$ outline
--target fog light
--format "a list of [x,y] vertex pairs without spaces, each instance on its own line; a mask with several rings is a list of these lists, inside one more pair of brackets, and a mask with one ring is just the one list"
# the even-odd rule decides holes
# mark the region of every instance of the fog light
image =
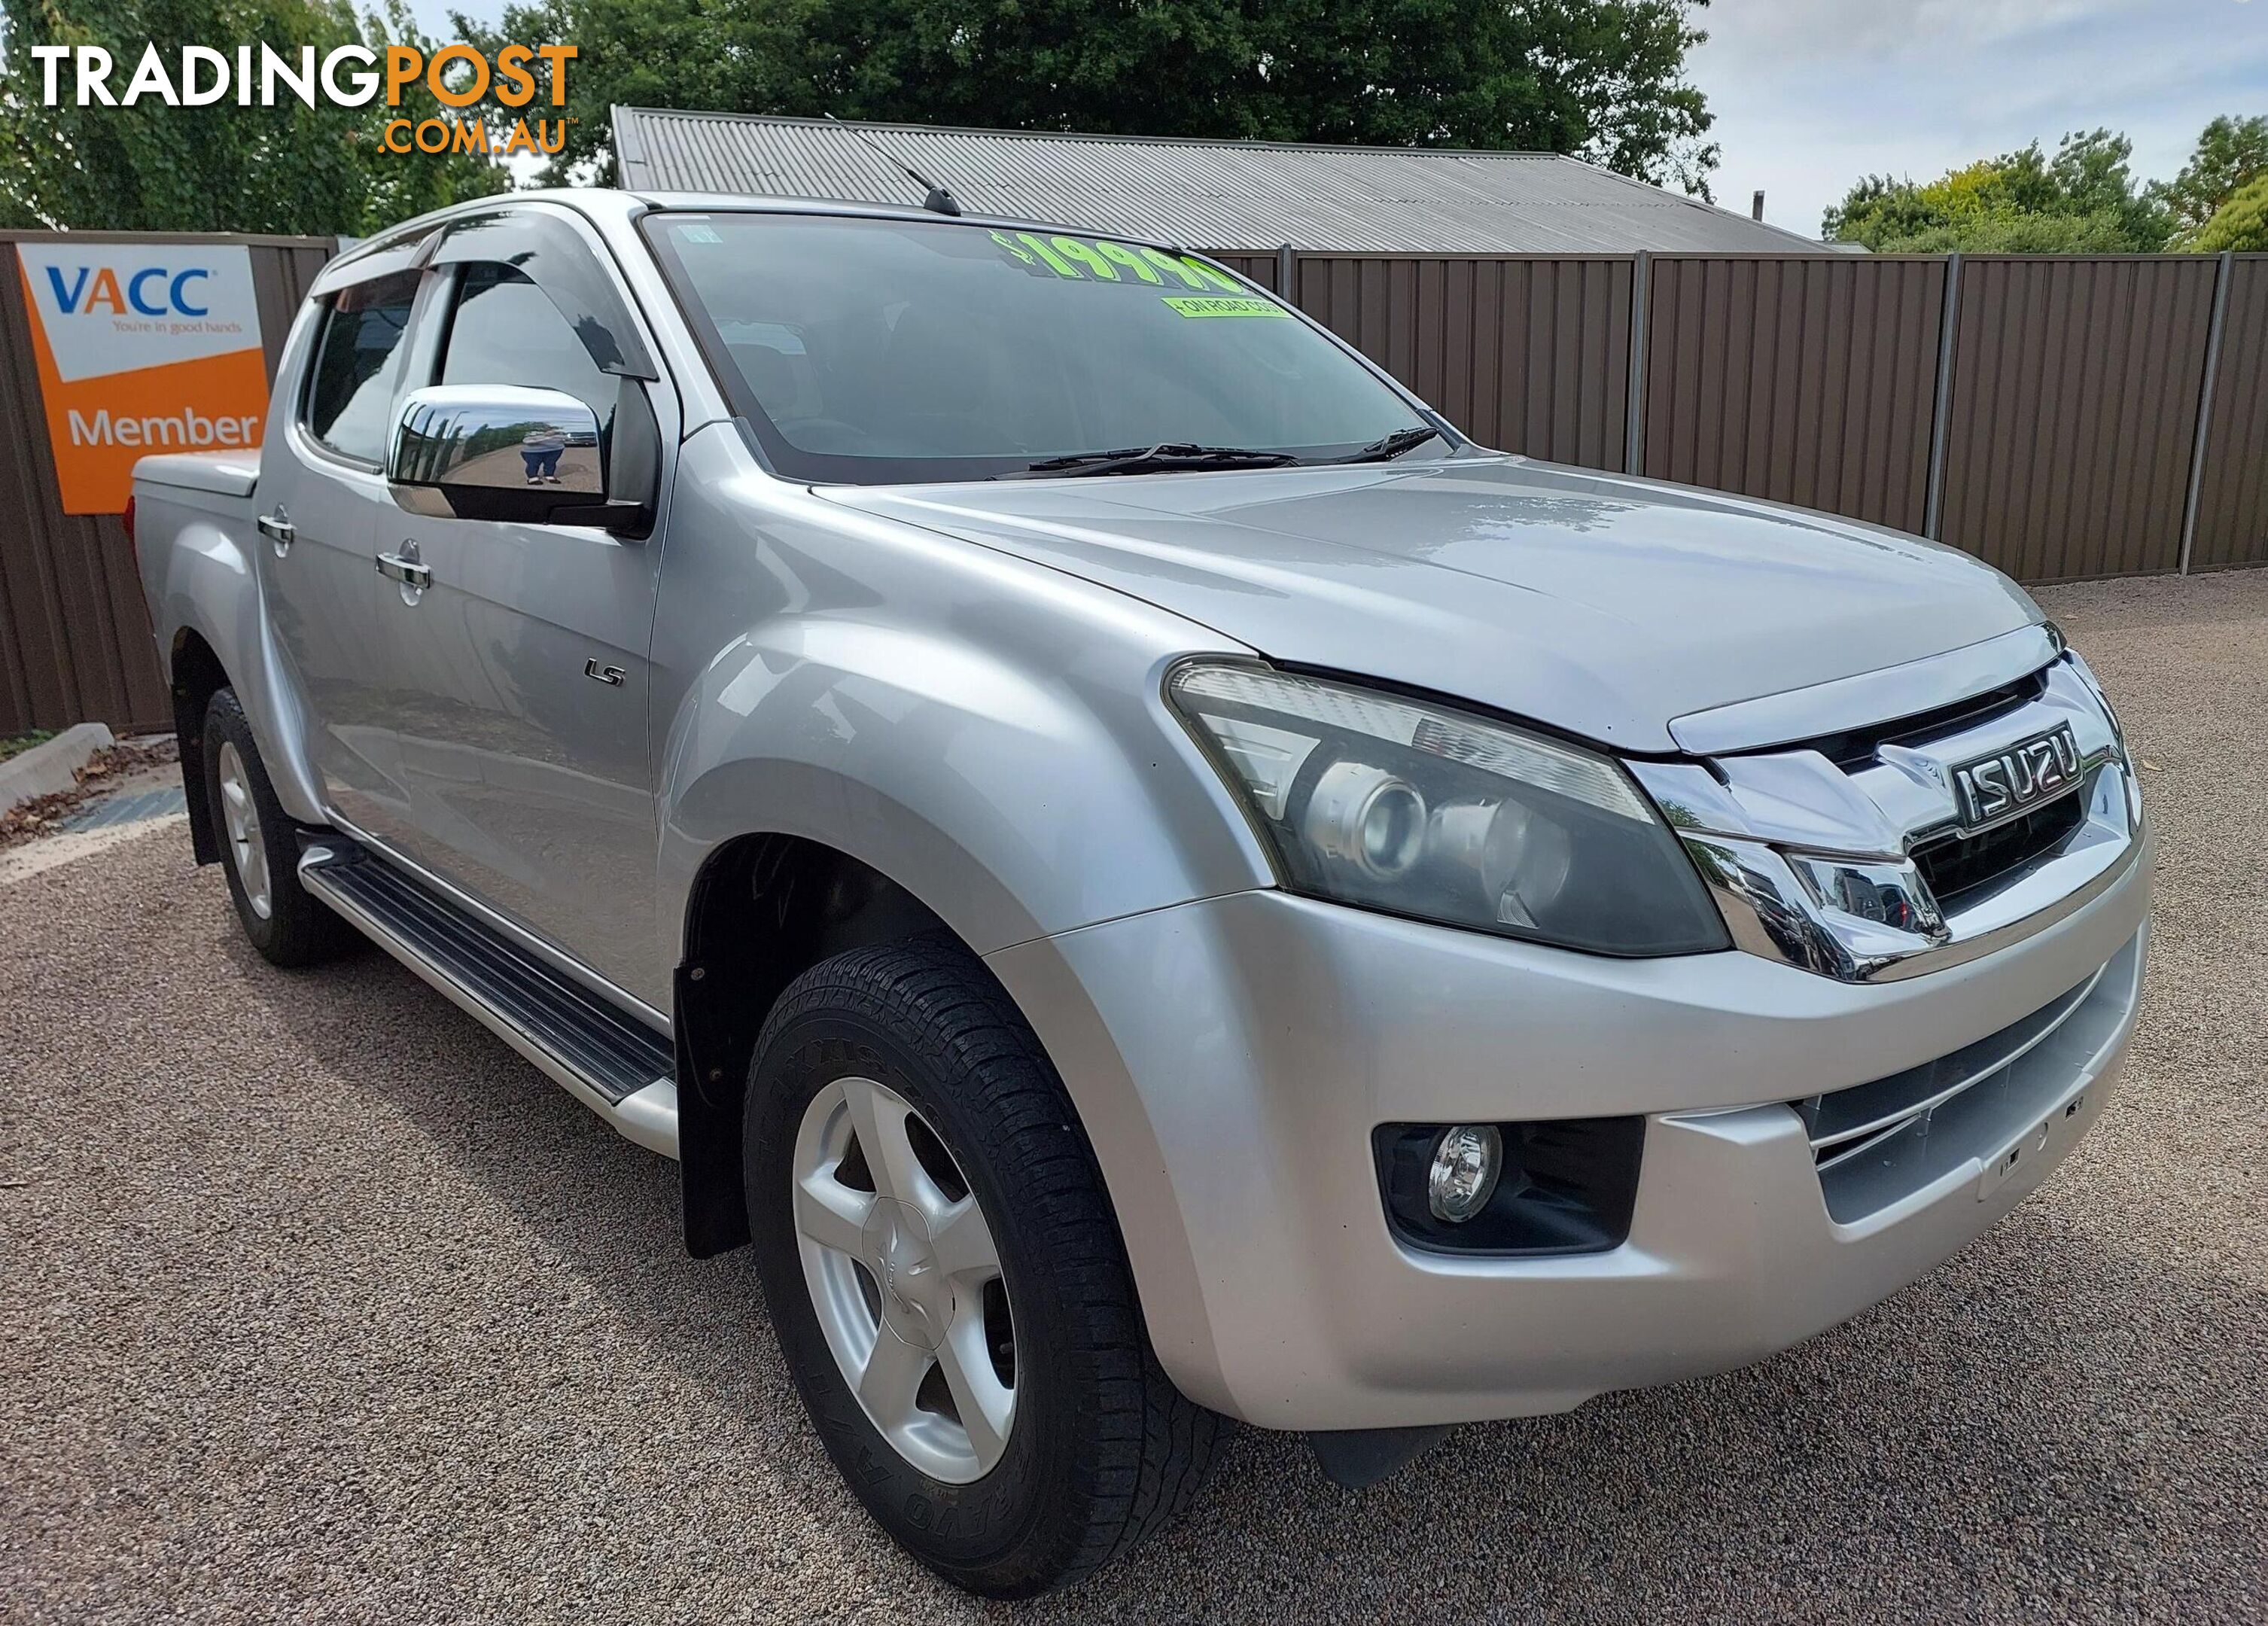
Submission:
[[1486,1205],[1498,1184],[1503,1164],[1501,1133],[1491,1125],[1456,1125],[1444,1130],[1436,1143],[1428,1175],[1428,1208],[1435,1218],[1455,1225],[1468,1221]]
[[1518,1257],[1603,1252],[1622,1245],[1628,1238],[1642,1155],[1646,1121],[1642,1116],[1468,1125],[1417,1122],[1381,1123],[1371,1137],[1389,1228],[1401,1244],[1419,1249],[1453,1254]]

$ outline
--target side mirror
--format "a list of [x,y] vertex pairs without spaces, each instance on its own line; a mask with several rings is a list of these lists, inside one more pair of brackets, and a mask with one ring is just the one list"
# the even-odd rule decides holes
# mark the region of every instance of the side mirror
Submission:
[[431,516],[513,522],[592,526],[642,534],[652,518],[650,496],[630,501],[610,501],[600,422],[589,406],[562,391],[484,385],[431,386],[415,391],[403,401],[386,473],[394,499],[408,511]]

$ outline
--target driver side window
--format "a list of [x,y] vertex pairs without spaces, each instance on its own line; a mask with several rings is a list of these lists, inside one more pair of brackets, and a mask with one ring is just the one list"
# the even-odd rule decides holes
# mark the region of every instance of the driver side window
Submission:
[[600,370],[561,311],[534,283],[512,266],[476,261],[463,268],[436,382],[446,385],[504,385],[557,389],[589,405],[603,427],[609,424],[618,399],[618,379]]

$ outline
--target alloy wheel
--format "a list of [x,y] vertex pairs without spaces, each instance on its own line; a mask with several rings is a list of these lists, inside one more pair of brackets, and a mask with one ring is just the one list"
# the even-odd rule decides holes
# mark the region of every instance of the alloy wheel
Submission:
[[1013,1328],[998,1249],[982,1206],[940,1137],[904,1097],[873,1079],[852,1076],[829,1082],[809,1102],[799,1129],[793,1162],[795,1229],[803,1272],[823,1335],[848,1384],[877,1431],[910,1465],[940,1483],[964,1483],[983,1477],[1001,1460],[1015,1421],[1016,1378]]

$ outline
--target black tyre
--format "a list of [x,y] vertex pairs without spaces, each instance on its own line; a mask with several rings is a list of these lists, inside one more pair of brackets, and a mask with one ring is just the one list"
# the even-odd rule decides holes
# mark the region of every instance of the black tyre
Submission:
[[296,825],[279,804],[266,772],[250,727],[232,688],[217,690],[208,705],[203,732],[202,782],[232,901],[247,935],[263,957],[281,967],[304,967],[334,956],[359,941],[352,928],[300,886],[296,869],[298,855]]
[[877,1522],[915,1557],[958,1586],[996,1598],[1027,1597],[1068,1583],[1126,1550],[1189,1504],[1207,1468],[1219,1420],[1174,1389],[1150,1349],[1116,1225],[1092,1154],[1059,1078],[1021,1016],[982,965],[956,945],[929,941],[850,951],[810,969],[784,991],[764,1025],[752,1067],[743,1127],[748,1210],[758,1268],[784,1356],[828,1452]]

